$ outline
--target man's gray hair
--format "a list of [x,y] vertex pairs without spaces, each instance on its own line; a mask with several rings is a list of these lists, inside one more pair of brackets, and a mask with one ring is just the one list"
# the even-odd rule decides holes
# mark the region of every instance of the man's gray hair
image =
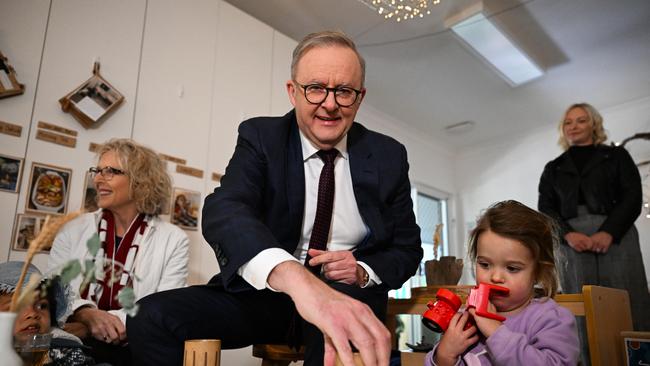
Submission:
[[356,54],[360,64],[361,70],[361,86],[363,87],[365,83],[365,60],[358,51],[355,44],[345,33],[338,31],[322,31],[309,34],[297,45],[293,52],[291,67],[291,77],[295,80],[298,62],[307,52],[313,48],[320,47],[325,47],[338,46],[351,49]]

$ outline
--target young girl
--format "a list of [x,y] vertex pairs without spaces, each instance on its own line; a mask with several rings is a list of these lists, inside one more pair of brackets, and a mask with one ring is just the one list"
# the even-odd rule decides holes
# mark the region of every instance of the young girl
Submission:
[[[49,366],[86,366],[95,365],[94,359],[86,355],[87,348],[83,346],[80,339],[58,328],[57,319],[61,318],[66,311],[65,289],[58,279],[43,281],[38,289],[38,294],[33,304],[26,306],[17,314],[14,327],[14,340],[18,344],[23,340],[27,340],[37,334],[44,334],[51,333],[51,340],[47,356],[30,364],[45,364]],[[10,262],[0,263],[0,311],[9,311],[12,296],[15,291],[24,262],[12,261]],[[32,275],[41,273],[36,267],[30,264],[28,268],[25,283]]]
[[[475,315],[475,309],[455,314],[441,340],[426,357],[425,366],[469,365],[576,365],[579,352],[579,344],[574,317],[570,311],[561,307],[551,299],[557,288],[553,251],[555,239],[553,226],[547,217],[516,201],[504,201],[492,205],[480,218],[470,236],[469,251],[470,257],[475,264],[476,281],[502,286],[511,290],[507,296],[495,296],[490,298],[489,311],[500,314],[507,319],[503,322]],[[464,330],[470,314],[474,317],[476,325]],[[542,290],[542,298],[535,298],[535,285]]]

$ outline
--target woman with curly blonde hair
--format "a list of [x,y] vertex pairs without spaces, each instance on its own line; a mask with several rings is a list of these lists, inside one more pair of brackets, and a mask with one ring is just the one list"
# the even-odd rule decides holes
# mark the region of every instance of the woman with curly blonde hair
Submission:
[[570,105],[559,124],[560,137],[559,143],[566,151],[557,158],[547,164],[540,179],[538,209],[556,220],[561,230],[561,236],[564,240],[559,249],[561,261],[558,265],[559,279],[564,292],[579,293],[586,284],[625,289],[629,292],[635,330],[650,330],[650,318],[647,313],[650,303],[646,277],[640,249],[638,234],[634,224],[641,211],[642,197],[640,174],[628,152],[622,147],[605,145],[606,136],[603,126],[603,118],[594,107],[586,103]]
[[[82,292],[78,291],[82,280],[78,277],[70,284],[75,296],[71,306],[73,313],[68,319],[66,329],[78,336],[94,349],[93,355],[97,362],[108,362],[115,365],[129,364],[130,356],[126,344],[126,315],[116,296],[123,288],[132,287],[137,300],[152,293],[185,286],[187,275],[188,249],[188,238],[182,230],[158,217],[168,205],[171,193],[171,182],[164,163],[154,151],[129,139],[112,139],[101,146],[98,152],[99,159],[98,166],[89,168],[97,193],[98,211],[82,215],[65,225],[56,237],[50,255],[49,266],[51,270],[59,267],[68,260],[76,258],[112,264],[106,266],[104,275]],[[94,258],[88,251],[86,243],[95,234],[99,235],[101,246]],[[116,281],[109,281],[114,272],[122,272]],[[123,264],[122,268],[113,267],[115,262]]]

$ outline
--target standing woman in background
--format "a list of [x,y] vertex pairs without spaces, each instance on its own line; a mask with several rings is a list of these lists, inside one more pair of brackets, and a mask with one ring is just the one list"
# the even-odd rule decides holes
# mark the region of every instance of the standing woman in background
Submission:
[[642,206],[642,192],[639,172],[628,152],[622,147],[611,147],[603,144],[607,138],[603,125],[603,118],[594,107],[586,103],[578,103],[568,108],[558,127],[560,134],[559,143],[566,151],[557,158],[546,165],[540,179],[538,209],[557,220],[564,241],[560,248],[560,262],[558,268],[562,288],[565,293],[580,293],[583,285],[589,284],[624,289],[629,293],[635,330],[650,330],[650,296],[640,249],[638,233],[634,225]]
[[[126,365],[131,363],[126,336],[126,314],[116,297],[123,287],[132,287],[137,300],[152,293],[186,286],[189,240],[184,231],[168,222],[163,221],[158,217],[168,206],[171,194],[171,181],[164,163],[154,151],[129,139],[112,139],[101,146],[98,152],[99,159],[98,166],[89,169],[97,192],[99,210],[82,215],[66,224],[56,236],[51,250],[49,264],[50,271],[58,268],[70,259],[116,261],[124,265],[114,269],[123,271],[117,282],[99,281],[88,286],[86,290],[80,293],[81,276],[77,276],[70,284],[74,297],[70,307],[74,312],[67,320],[65,329],[83,339],[84,343],[92,347],[91,355],[99,362],[110,362],[113,366]],[[101,246],[95,258],[88,251],[86,243],[94,234],[99,234]],[[110,278],[114,266],[108,265],[104,278]]]

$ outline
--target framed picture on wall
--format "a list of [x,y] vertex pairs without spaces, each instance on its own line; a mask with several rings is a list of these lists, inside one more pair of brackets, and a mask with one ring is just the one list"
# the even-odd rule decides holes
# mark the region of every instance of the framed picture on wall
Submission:
[[198,219],[200,211],[201,196],[200,192],[175,187],[173,190],[171,210],[171,222],[176,225],[184,229],[191,230],[198,230]]
[[0,154],[0,190],[12,192],[18,192],[21,179],[24,159]]
[[83,197],[82,198],[82,205],[81,210],[84,212],[93,212],[99,209],[97,202],[97,191],[93,182],[92,176],[90,172],[86,172],[85,176]]
[[65,214],[67,211],[67,203],[72,173],[71,169],[33,162],[32,165],[26,200],[26,212],[46,214]]
[[39,215],[29,214],[17,214],[12,237],[12,249],[19,251],[27,251],[31,242],[33,241],[40,231],[41,222],[43,218]]

